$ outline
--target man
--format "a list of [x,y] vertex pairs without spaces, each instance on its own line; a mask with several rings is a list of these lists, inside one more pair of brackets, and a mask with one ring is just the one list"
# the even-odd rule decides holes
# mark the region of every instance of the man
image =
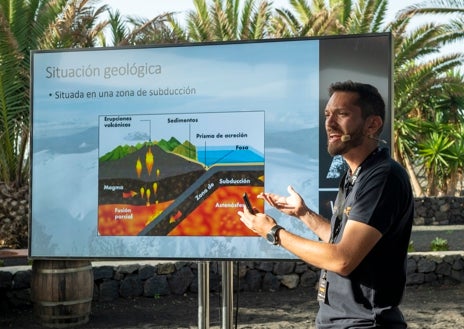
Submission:
[[309,240],[296,235],[277,225],[274,219],[263,213],[251,214],[246,208],[238,213],[242,222],[259,235],[288,250],[306,262],[321,268],[318,293],[320,307],[316,320],[316,328],[407,328],[406,323],[398,307],[403,295],[406,279],[407,252],[413,219],[413,197],[408,177],[403,168],[391,158],[386,148],[379,148],[378,143],[385,116],[385,104],[376,88],[370,85],[348,81],[332,84],[329,89],[330,98],[325,109],[325,127],[327,134],[329,155],[342,155],[349,168],[341,182],[330,222],[307,207],[301,197],[292,187],[288,188],[289,196],[285,197],[270,193],[262,193],[259,197],[264,199],[273,207],[300,220],[319,237],[320,241]]

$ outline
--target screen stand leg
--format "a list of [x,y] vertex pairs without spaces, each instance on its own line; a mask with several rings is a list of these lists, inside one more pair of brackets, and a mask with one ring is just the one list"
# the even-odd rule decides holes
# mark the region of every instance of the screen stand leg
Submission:
[[209,311],[210,313],[209,306],[209,262],[203,261],[204,262],[199,262],[198,267],[198,329],[209,329]]
[[221,266],[222,270],[222,329],[231,329],[233,324],[233,265],[233,261],[223,261]]

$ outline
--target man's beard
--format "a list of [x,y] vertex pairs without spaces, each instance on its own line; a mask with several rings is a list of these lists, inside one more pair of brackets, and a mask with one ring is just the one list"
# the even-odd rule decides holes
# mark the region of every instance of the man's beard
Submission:
[[364,136],[362,131],[362,127],[360,127],[360,128],[354,131],[349,134],[350,138],[349,140],[344,142],[340,140],[337,141],[332,143],[329,142],[327,148],[328,152],[331,156],[342,155],[344,154],[353,148],[358,146],[362,144],[363,138]]

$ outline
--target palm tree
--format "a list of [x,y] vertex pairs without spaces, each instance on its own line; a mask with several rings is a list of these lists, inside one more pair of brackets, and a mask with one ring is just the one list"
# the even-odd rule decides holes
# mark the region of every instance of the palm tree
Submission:
[[326,35],[327,31],[332,31],[336,29],[337,24],[336,15],[334,15],[334,11],[326,7],[325,1],[313,1],[312,5],[310,5],[304,0],[288,0],[293,10],[287,9],[276,9],[276,15],[273,16],[270,28],[273,37],[278,38],[286,38],[298,36],[315,36]]
[[116,46],[135,45],[176,43],[183,42],[186,41],[178,36],[182,35],[174,33],[167,23],[173,19],[174,13],[168,13],[149,19],[137,17],[123,17],[118,10],[114,11],[108,10],[109,20],[108,18],[109,34],[112,40],[108,41],[104,33],[99,34],[100,45],[105,46]]
[[443,188],[443,180],[439,177],[445,177],[449,171],[449,161],[452,157],[449,152],[452,145],[453,145],[454,141],[450,139],[446,133],[439,131],[441,132],[432,132],[427,135],[423,142],[418,145],[418,152],[421,157],[421,164],[426,168],[427,186],[427,190],[426,188],[427,195],[437,195],[439,190]]
[[459,185],[463,189],[463,179],[464,157],[464,126],[462,123],[460,129],[456,134],[454,144],[449,148],[450,156],[453,160],[449,167],[449,175],[445,187],[445,191],[446,195],[451,196],[458,195],[457,190]]
[[9,187],[18,188],[27,184],[28,172],[27,150],[29,130],[29,72],[30,50],[39,48],[39,41],[45,30],[56,18],[58,14],[64,8],[66,1],[52,1],[54,2],[20,0],[16,1],[0,0],[0,105],[0,180]]
[[[464,13],[464,5],[462,1],[440,0],[426,2],[408,7],[398,13],[394,21],[385,25],[385,19],[388,1],[384,0],[368,0],[364,1],[336,0],[332,1],[314,0],[310,2],[303,0],[289,0],[292,10],[277,9],[277,15],[272,18],[271,30],[278,37],[305,36],[340,34],[354,34],[390,31],[394,37],[394,106],[395,110],[394,131],[394,157],[408,169],[416,196],[422,196],[424,192],[443,193],[443,191],[427,189],[423,181],[429,179],[436,180],[435,187],[446,188],[445,181],[452,182],[457,180],[446,175],[444,168],[456,168],[457,157],[449,156],[451,147],[443,148],[443,140],[432,134],[434,128],[422,124],[422,120],[434,120],[438,112],[455,120],[462,117],[464,89],[464,78],[455,71],[463,63],[464,55],[459,53],[442,55],[439,48],[449,43],[462,40],[464,36],[463,20],[455,16]],[[445,23],[425,23],[411,30],[411,21],[413,17],[430,14],[455,14],[454,18]],[[418,149],[423,158],[417,161]],[[423,172],[429,173],[424,178],[420,177]],[[446,154],[433,154],[440,151]],[[418,137],[418,130],[423,132]],[[450,123],[446,119],[443,124]],[[442,168],[434,168],[440,164]],[[460,174],[455,170],[455,175]]]
[[289,0],[292,10],[286,9],[277,9],[271,29],[278,37],[311,36],[316,36],[342,34],[356,34],[378,32],[384,32],[384,22],[387,11],[388,0],[372,0],[355,2],[350,0],[327,1],[321,0],[312,0],[310,4],[305,0]]
[[245,40],[259,39],[268,38],[267,29],[271,12],[271,5],[266,1],[261,1],[257,6],[254,0],[245,0],[242,6],[239,0],[214,0],[211,4],[209,8],[205,0],[193,0],[196,10],[190,11],[187,15],[185,32],[181,25],[173,19],[170,20],[173,31],[177,34],[180,39],[187,40],[191,42],[214,41]]
[[[451,19],[448,23],[425,23],[409,31],[407,29],[413,15],[449,13],[460,14],[464,13],[462,6],[450,1],[429,1],[437,7],[427,7],[422,4],[408,7],[401,11],[389,26],[395,37],[394,96],[395,120],[394,124],[395,136],[395,157],[408,169],[417,196],[425,194],[432,195],[454,193],[456,186],[449,185],[458,182],[459,170],[452,170],[459,161],[459,157],[450,155],[452,144],[459,141],[454,132],[462,116],[464,91],[464,78],[457,70],[464,60],[463,53],[440,54],[439,49],[446,44],[464,38],[463,24]],[[448,131],[448,136],[436,135],[437,131]],[[424,122],[433,122],[436,124],[424,124]],[[425,172],[424,178],[419,177]]]
[[101,17],[107,9],[106,5],[96,8],[95,6],[100,0],[68,0],[66,5],[47,29],[41,38],[39,45],[41,49],[72,48],[96,47],[97,37],[103,30],[107,24],[106,20],[101,21]]
[[395,133],[393,137],[394,139],[394,144],[393,155],[396,160],[403,164],[409,174],[413,191],[416,196],[419,197],[424,196],[424,194],[419,177],[415,170],[417,164],[415,163],[414,159],[416,151],[416,141],[408,137],[416,135],[421,124],[421,120],[414,117],[410,118],[398,119],[395,120],[394,125]]
[[103,29],[105,22],[99,23],[99,16],[105,11],[106,6],[94,9],[94,0],[20,0],[14,1],[0,0],[0,67],[0,181],[12,188],[18,188],[27,184],[28,174],[28,161],[27,157],[29,128],[29,80],[30,50],[66,47],[84,47],[93,46],[95,38]]
[[[66,1],[55,1],[48,3],[44,1],[32,1],[20,0],[14,1],[0,0],[0,193],[9,199],[17,201],[18,207],[9,206],[15,211],[7,215],[13,217],[14,222],[10,225],[14,230],[13,234],[2,235],[2,245],[12,247],[24,247],[27,242],[27,229],[28,225],[27,214],[21,215],[21,203],[27,200],[29,171],[28,151],[29,125],[29,74],[30,50],[39,48],[40,37],[64,7]],[[13,213],[18,209],[18,221]]]

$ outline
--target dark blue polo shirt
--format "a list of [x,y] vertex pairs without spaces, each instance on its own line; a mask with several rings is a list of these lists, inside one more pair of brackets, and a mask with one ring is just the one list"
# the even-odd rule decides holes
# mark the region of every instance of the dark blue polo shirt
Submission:
[[[390,157],[387,148],[377,150],[364,161],[354,183],[350,185],[346,176],[341,182],[336,202],[342,209],[335,209],[331,222],[333,232],[337,215],[341,218],[339,234],[334,238],[334,243],[340,242],[347,219],[358,221],[376,228],[383,236],[356,269],[349,275],[345,277],[329,271],[327,275],[327,301],[321,304],[316,323],[318,329],[331,328],[406,328],[406,324],[398,307],[403,296],[406,279],[407,252],[413,220],[414,202],[408,175],[404,169]],[[346,197],[347,189],[351,190]]]

